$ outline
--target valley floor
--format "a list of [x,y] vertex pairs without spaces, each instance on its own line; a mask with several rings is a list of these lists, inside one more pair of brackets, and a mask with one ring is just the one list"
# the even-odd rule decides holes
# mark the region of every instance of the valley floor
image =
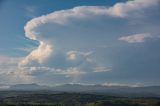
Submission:
[[46,91],[48,92],[40,91],[35,91],[37,92],[31,91],[0,91],[0,106],[160,106],[160,98],[135,98],[123,97],[119,97],[103,95],[95,94],[77,93],[60,93],[52,92]]

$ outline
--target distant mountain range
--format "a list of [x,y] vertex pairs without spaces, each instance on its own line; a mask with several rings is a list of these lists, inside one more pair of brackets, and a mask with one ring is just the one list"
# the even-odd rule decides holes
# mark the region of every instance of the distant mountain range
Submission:
[[32,84],[18,84],[9,86],[7,85],[0,84],[0,89],[3,90],[22,90],[26,91],[41,90],[45,90],[55,92],[73,92],[90,93],[107,94],[113,96],[132,96],[151,97],[160,97],[160,86],[152,86],[138,87],[120,86],[113,86],[95,85],[90,85],[72,84],[66,84],[52,87],[39,85],[34,83]]

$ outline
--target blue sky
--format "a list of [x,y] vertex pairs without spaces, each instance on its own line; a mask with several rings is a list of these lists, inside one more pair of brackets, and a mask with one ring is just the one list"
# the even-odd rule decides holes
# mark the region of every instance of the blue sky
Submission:
[[131,1],[123,0],[70,0],[67,1],[63,0],[33,0],[0,0],[0,57],[0,83],[14,84],[17,83],[36,83],[50,85],[69,83],[96,84],[139,85],[160,85],[159,81],[160,69],[160,49],[159,51],[160,43],[160,30],[159,32],[160,23],[159,19],[160,15],[159,11],[160,7],[160,2],[157,0],[135,0]]

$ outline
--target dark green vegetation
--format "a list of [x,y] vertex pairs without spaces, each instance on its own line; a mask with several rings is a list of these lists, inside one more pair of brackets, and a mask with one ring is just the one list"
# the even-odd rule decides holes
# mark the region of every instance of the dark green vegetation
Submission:
[[137,98],[121,97],[117,97],[104,95],[96,94],[75,93],[62,93],[46,91],[0,91],[0,106],[160,106],[160,98]]

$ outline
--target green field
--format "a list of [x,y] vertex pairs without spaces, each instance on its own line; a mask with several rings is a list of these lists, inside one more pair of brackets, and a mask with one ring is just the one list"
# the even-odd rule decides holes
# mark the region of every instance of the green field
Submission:
[[48,92],[40,91],[0,91],[0,106],[160,106],[160,98],[137,98],[121,97],[117,97],[104,95],[94,94],[76,93],[60,93],[52,92],[46,91]]

